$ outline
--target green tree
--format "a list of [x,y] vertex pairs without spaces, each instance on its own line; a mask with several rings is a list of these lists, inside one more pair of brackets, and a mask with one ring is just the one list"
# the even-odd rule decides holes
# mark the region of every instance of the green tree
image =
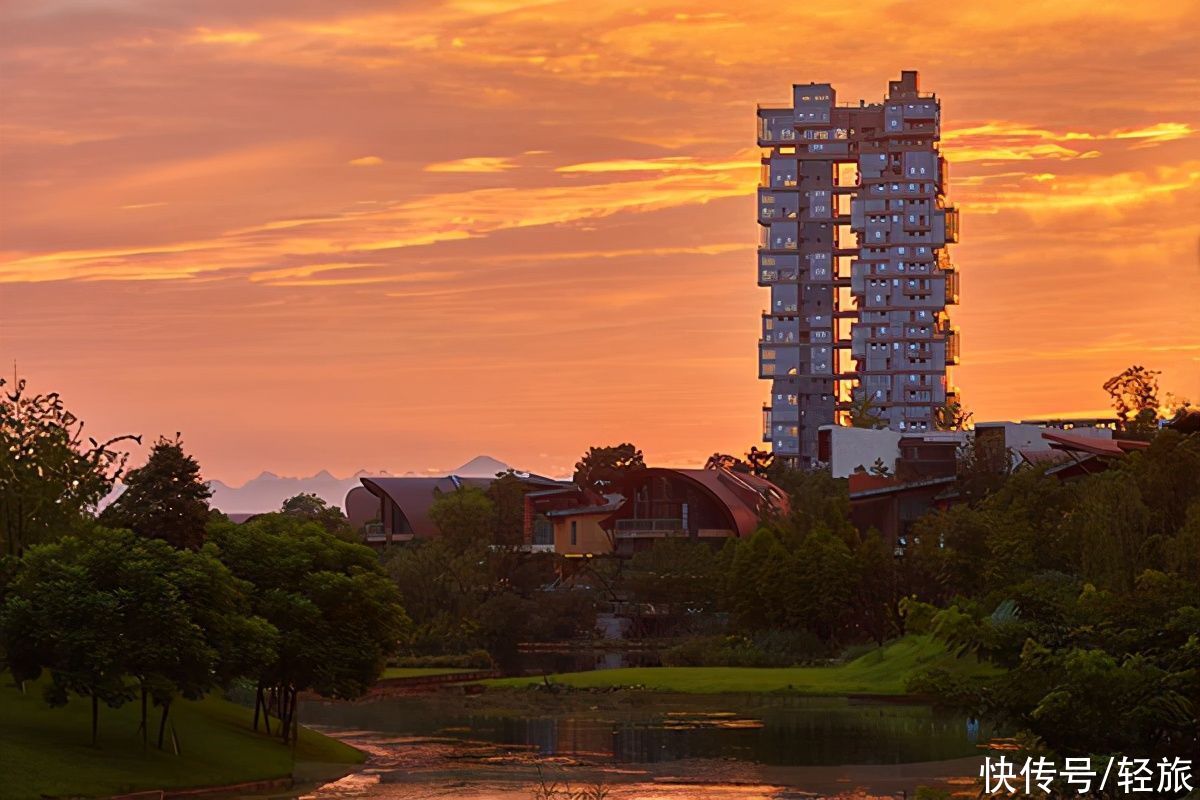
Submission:
[[328,532],[348,541],[358,541],[359,538],[352,529],[348,519],[338,506],[332,506],[315,493],[302,493],[283,501],[280,513],[318,524]]
[[850,606],[858,576],[854,556],[843,539],[823,528],[818,528],[805,537],[791,559],[792,566],[787,577],[790,599],[788,606],[792,622],[813,632],[825,642],[834,639],[849,615]]
[[69,411],[57,393],[29,395],[24,379],[5,391],[6,382],[0,378],[0,534],[4,542],[4,553],[18,557],[29,545],[50,540],[79,526],[109,492],[123,470],[128,454],[117,447],[127,441],[141,441],[137,436],[121,436],[101,442],[83,436],[83,423]]
[[465,547],[475,543],[491,544],[495,537],[496,506],[482,489],[465,485],[449,492],[439,492],[430,508],[429,516],[445,539],[455,545]]
[[606,447],[590,447],[585,455],[576,464],[572,480],[575,484],[602,494],[614,491],[629,474],[646,468],[642,451],[629,442]]
[[521,545],[524,540],[525,508],[525,496],[531,489],[511,470],[497,475],[496,480],[491,483],[486,492],[488,499],[492,502],[494,513],[492,528],[495,543],[507,546]]
[[799,470],[777,461],[770,469],[769,479],[788,495],[789,509],[784,515],[769,511],[764,522],[775,530],[785,547],[792,550],[812,531],[819,527],[832,532],[852,547],[857,545],[859,535],[851,521],[848,482],[844,479],[833,478],[829,469]]
[[162,437],[156,442],[145,465],[128,473],[124,480],[126,491],[101,514],[100,522],[108,527],[129,529],[142,536],[162,539],[177,548],[198,549],[204,540],[205,530],[210,514],[208,502],[212,492],[200,476],[200,467],[196,460],[184,452],[182,442],[177,435],[173,441]]
[[900,618],[898,605],[899,599],[899,586],[895,556],[877,531],[872,530],[855,551],[856,582],[850,609],[856,627],[880,645],[893,635],[899,632]]
[[269,729],[271,712],[279,719],[281,737],[290,742],[297,724],[295,714],[298,693],[309,690],[326,697],[352,699],[365,693],[380,676],[388,658],[410,634],[410,622],[402,606],[396,585],[386,577],[374,552],[367,547],[340,540],[316,524],[280,514],[264,516],[242,525],[214,521],[209,528],[209,540],[215,545],[221,559],[234,575],[252,585],[252,609],[279,632],[272,655],[256,677],[255,726],[261,713]]
[[92,739],[96,740],[99,702],[116,707],[140,693],[142,701],[142,736],[147,737],[146,705],[148,697],[163,709],[158,735],[160,748],[170,703],[177,694],[195,699],[239,673],[241,665],[226,661],[219,648],[235,653],[243,650],[239,640],[246,629],[263,623],[244,617],[233,577],[211,555],[176,550],[164,542],[140,537],[130,531],[95,528],[82,537],[66,537],[54,543],[30,548],[8,587],[0,616],[0,632],[14,677],[22,681],[36,678],[46,669],[52,678],[46,697],[54,705],[65,703],[71,693],[89,697],[92,704]]
[[638,601],[671,606],[677,610],[708,611],[714,610],[719,597],[714,588],[720,581],[718,554],[708,542],[677,538],[667,538],[656,541],[651,548],[637,552],[630,561],[626,577],[627,586]]

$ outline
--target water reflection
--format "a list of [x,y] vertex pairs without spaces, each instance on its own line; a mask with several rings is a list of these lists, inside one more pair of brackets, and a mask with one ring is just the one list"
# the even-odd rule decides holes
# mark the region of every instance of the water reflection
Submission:
[[369,731],[527,749],[543,756],[578,756],[614,764],[650,764],[691,759],[719,759],[780,766],[859,764],[898,764],[960,758],[978,753],[976,743],[991,736],[988,726],[960,715],[940,713],[923,706],[855,702],[839,698],[730,698],[632,697],[633,706],[608,696],[542,700],[534,693],[531,697],[516,697],[532,709],[502,708],[489,696],[397,697],[361,704],[307,702],[301,708],[303,722],[345,730]]

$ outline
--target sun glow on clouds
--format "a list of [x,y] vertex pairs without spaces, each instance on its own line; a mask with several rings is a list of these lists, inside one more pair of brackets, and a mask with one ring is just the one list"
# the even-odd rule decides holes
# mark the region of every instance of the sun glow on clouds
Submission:
[[451,161],[432,163],[425,166],[424,170],[428,172],[459,173],[496,173],[508,171],[517,167],[512,159],[504,157],[485,157],[481,156],[458,159]]
[[[943,11],[882,1],[798,9],[719,2],[608,4],[474,0],[429,4],[239,4],[206,18],[202,8],[129,0],[120,15],[88,16],[65,6],[32,16],[0,12],[13,44],[0,51],[0,90],[6,98],[0,183],[3,357],[39,366],[38,381],[75,390],[72,399],[101,428],[186,430],[213,477],[237,477],[244,451],[265,454],[251,469],[350,471],[371,463],[402,470],[490,450],[527,469],[547,469],[538,453],[572,453],[608,439],[637,441],[651,457],[701,461],[715,449],[738,452],[756,440],[762,386],[753,378],[757,317],[766,295],[754,285],[754,103],[787,96],[789,81],[833,80],[841,101],[876,100],[901,68],[915,68],[944,101],[944,150],[951,167],[950,200],[962,208],[963,240],[954,255],[962,270],[964,363],[956,379],[978,419],[1033,416],[1058,408],[1103,407],[1102,380],[1149,352],[1167,387],[1198,397],[1195,306],[1200,113],[1190,101],[1200,9],[1190,3],[1131,6],[1024,2]],[[266,421],[219,414],[222,385],[238,385],[249,404],[273,409]],[[1097,74],[1115,39],[1127,43],[1121,69]],[[299,444],[298,429],[337,443],[318,455]],[[369,389],[353,413],[343,413],[347,386]],[[761,46],[764,37],[807,44],[796,52]],[[311,363],[302,371],[282,369],[299,347]],[[862,32],[878,22],[891,33],[871,44]],[[1130,275],[1171,276],[1168,291]],[[153,406],[135,389],[143,379],[154,383]],[[827,35],[810,37],[815,14]]]

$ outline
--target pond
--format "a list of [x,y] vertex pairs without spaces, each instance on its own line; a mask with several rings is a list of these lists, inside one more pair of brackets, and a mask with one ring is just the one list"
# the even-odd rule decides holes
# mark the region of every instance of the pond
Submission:
[[447,797],[511,800],[534,797],[539,782],[569,782],[573,788],[602,784],[608,798],[714,798],[799,797],[805,794],[902,796],[920,785],[968,784],[977,773],[981,748],[992,732],[971,719],[916,705],[791,696],[707,696],[642,693],[578,693],[559,697],[529,690],[471,696],[452,693],[394,697],[362,703],[305,702],[300,710],[303,723],[328,730],[371,754],[365,770],[303,796],[324,799],[357,797],[372,800]]

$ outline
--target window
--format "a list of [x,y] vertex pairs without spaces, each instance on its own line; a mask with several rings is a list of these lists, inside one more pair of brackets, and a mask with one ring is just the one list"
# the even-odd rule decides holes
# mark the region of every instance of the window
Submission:
[[572,520],[570,524],[570,543],[572,546],[577,545],[577,521]]

